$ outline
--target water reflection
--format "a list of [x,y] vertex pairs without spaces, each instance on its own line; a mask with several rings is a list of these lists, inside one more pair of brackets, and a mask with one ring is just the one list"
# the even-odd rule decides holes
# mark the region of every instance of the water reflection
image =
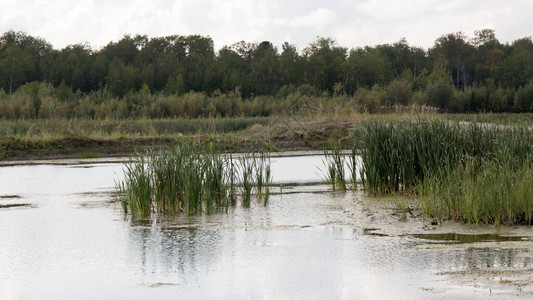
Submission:
[[207,267],[212,264],[218,259],[222,244],[220,234],[215,231],[198,230],[197,228],[191,227],[176,229],[163,229],[155,227],[135,226],[129,232],[130,237],[131,249],[136,249],[137,254],[133,255],[139,259],[138,263],[143,277],[143,281],[149,281],[153,274],[167,274],[175,273],[180,276],[172,280],[179,279],[180,282],[189,280],[202,269]]
[[[486,243],[519,243],[516,238],[488,236],[387,236],[376,234],[374,228],[357,226],[349,212],[362,209],[351,193],[339,194],[328,192],[326,186],[310,185],[290,187],[291,193],[273,194],[267,208],[258,203],[247,209],[236,207],[225,213],[191,216],[155,217],[140,219],[125,218],[118,203],[109,203],[115,182],[121,176],[122,164],[106,164],[88,168],[74,168],[67,166],[29,166],[0,168],[0,195],[19,195],[20,198],[1,198],[1,204],[20,203],[38,203],[32,208],[0,209],[0,299],[52,298],[69,299],[170,297],[185,298],[299,298],[400,299],[457,298],[484,298],[487,294],[469,294],[437,276],[439,272],[509,268],[532,268],[531,253],[522,249],[488,247]],[[291,158],[278,158],[278,173],[284,175],[284,180],[309,182],[316,178],[305,174],[291,176]],[[317,164],[321,164],[321,157],[295,159],[313,174]]]

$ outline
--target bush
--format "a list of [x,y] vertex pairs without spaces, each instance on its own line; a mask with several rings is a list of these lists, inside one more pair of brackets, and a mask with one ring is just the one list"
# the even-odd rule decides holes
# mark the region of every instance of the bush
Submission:
[[405,106],[410,104],[412,100],[412,85],[408,82],[404,80],[394,80],[387,86],[386,90],[385,105],[389,106],[396,105],[403,105]]
[[514,110],[517,112],[533,112],[533,80],[526,85],[518,89],[518,90],[515,95],[514,104]]
[[426,103],[431,106],[436,107],[443,110],[450,111],[452,110],[452,102],[454,94],[454,90],[453,86],[443,81],[438,81],[430,83],[427,87],[425,91]]

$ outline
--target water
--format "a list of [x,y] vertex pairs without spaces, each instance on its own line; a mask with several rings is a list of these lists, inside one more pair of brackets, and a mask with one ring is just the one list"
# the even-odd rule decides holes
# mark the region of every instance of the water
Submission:
[[[485,298],[491,295],[488,288],[467,286],[439,273],[497,268],[532,268],[529,254],[514,248],[489,249],[485,247],[425,247],[450,236],[385,236],[377,234],[356,219],[360,215],[351,213],[362,209],[354,198],[364,197],[361,193],[332,194],[325,185],[288,186],[275,188],[267,208],[257,203],[249,209],[235,208],[228,213],[133,220],[123,215],[120,205],[112,200],[115,182],[122,178],[122,164],[105,164],[13,166],[0,168],[0,205],[23,204],[27,206],[0,208],[0,299],[140,299],[148,297],[209,299],[216,298],[291,298],[408,299],[448,298],[459,299]],[[317,167],[323,167],[321,156],[272,158],[274,182],[315,182],[324,179]],[[515,293],[503,293],[503,297],[514,297]]]

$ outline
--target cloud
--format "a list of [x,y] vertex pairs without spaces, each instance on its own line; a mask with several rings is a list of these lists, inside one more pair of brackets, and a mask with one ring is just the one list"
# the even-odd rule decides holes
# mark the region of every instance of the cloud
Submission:
[[217,48],[242,40],[253,42],[268,40],[279,46],[286,41],[303,48],[319,36],[336,38],[340,45],[351,48],[384,43],[394,43],[404,36],[411,44],[429,48],[437,37],[450,32],[462,31],[471,36],[474,30],[489,27],[495,29],[497,37],[503,42],[509,42],[525,36],[529,36],[533,23],[530,13],[533,9],[533,2],[526,0],[506,1],[492,0],[480,1],[451,0],[444,2],[437,0],[347,0],[333,1],[311,0],[274,0],[264,1],[242,0],[91,0],[1,0],[0,5],[0,33],[10,30],[24,31],[31,35],[42,37],[59,49],[71,44],[87,42],[97,48],[119,39],[125,34],[145,34],[152,36],[201,34],[211,36]]
[[290,26],[295,27],[311,28],[318,31],[324,29],[327,25],[332,23],[337,15],[336,13],[326,8],[320,7],[318,9],[306,15],[301,17],[297,16],[288,23]]

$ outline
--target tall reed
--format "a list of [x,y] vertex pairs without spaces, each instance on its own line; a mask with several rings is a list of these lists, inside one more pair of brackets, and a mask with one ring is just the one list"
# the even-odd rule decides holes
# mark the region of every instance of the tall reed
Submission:
[[245,156],[241,157],[239,161],[240,172],[241,178],[240,176],[241,181],[242,193],[241,191],[242,197],[242,203],[243,207],[250,207],[252,192],[253,187],[254,165],[255,162],[252,158],[245,155]]
[[501,164],[495,160],[482,160],[465,166],[460,166],[443,171],[439,177],[427,181],[423,186],[424,191],[421,195],[424,215],[429,218],[440,220],[452,219],[475,224],[485,223],[494,224],[531,224],[533,208],[533,169],[531,161],[527,161],[520,167],[512,167],[506,164]]
[[150,214],[152,206],[152,183],[150,177],[150,170],[146,165],[145,155],[138,154],[136,158],[131,158],[124,171],[124,181],[117,183],[117,188],[123,208],[126,213],[129,211],[133,214],[139,214],[145,216]]
[[358,177],[357,177],[359,165],[358,158],[358,149],[360,148],[358,144],[358,140],[356,138],[355,134],[351,134],[350,139],[351,149],[348,164],[348,168],[350,172],[350,181],[352,185],[352,189],[356,189],[358,182]]
[[[155,152],[147,152],[131,159],[125,168],[125,180],[117,184],[117,190],[125,211],[146,216],[153,212],[161,214],[173,214],[184,212],[189,215],[201,212],[212,213],[219,207],[228,210],[230,206],[236,204],[236,186],[240,183],[242,187],[241,195],[243,206],[249,207],[254,185],[255,175],[261,173],[261,182],[255,182],[256,186],[261,187],[263,195],[264,205],[268,202],[268,194],[267,190],[270,183],[270,165],[267,161],[268,155],[262,154],[257,160],[255,154],[250,156],[246,155],[235,165],[232,155],[215,151],[212,145],[196,143],[189,144],[185,143],[177,145],[174,149]],[[236,181],[240,173],[240,182]],[[257,166],[261,166],[261,170],[257,170]]]
[[270,194],[270,188],[272,181],[271,170],[270,163],[268,163],[265,167],[264,187],[263,200],[263,205],[266,206],[268,205]]
[[361,176],[365,190],[377,194],[398,192],[419,194],[422,200],[422,206],[425,216],[439,220],[454,219],[472,223],[487,223],[502,224],[531,223],[532,200],[533,132],[525,126],[502,126],[472,123],[453,123],[443,120],[424,121],[419,119],[411,122],[381,122],[373,121],[366,123],[361,137],[362,145],[360,150],[362,162]]
[[330,150],[326,149],[325,148],[324,153],[325,159],[324,164],[327,170],[326,176],[326,180],[331,186],[333,191],[339,190],[346,191],[345,171],[344,169],[345,161],[345,157],[342,152],[341,145],[339,142],[331,143]]

